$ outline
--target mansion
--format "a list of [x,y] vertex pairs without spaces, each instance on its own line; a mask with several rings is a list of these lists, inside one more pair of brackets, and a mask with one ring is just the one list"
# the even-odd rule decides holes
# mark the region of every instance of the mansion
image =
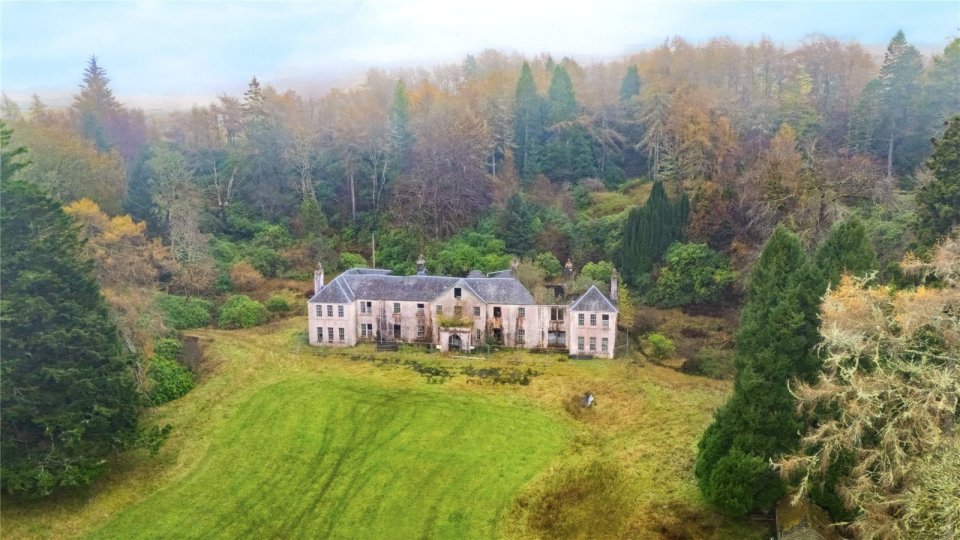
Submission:
[[487,274],[474,271],[466,278],[426,275],[422,258],[418,262],[418,274],[411,276],[394,276],[390,270],[356,268],[346,271],[325,285],[322,266],[318,266],[314,277],[315,295],[308,301],[309,341],[314,346],[352,346],[364,341],[383,343],[414,343],[435,346],[442,351],[471,350],[490,342],[509,347],[563,350],[571,355],[613,358],[618,310],[616,305],[617,281],[616,273],[611,280],[611,299],[594,286],[569,304],[538,304],[531,294],[509,270]]

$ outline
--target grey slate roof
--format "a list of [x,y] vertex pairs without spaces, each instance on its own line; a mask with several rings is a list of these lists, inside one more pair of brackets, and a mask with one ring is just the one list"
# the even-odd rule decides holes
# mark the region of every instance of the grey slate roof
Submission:
[[571,311],[609,312],[614,313],[619,312],[614,304],[601,292],[596,287],[592,285],[589,290],[585,293],[570,306]]
[[521,305],[535,304],[535,300],[528,290],[516,279],[512,277],[506,278],[492,278],[468,278],[464,280],[486,303],[495,303]]
[[[487,277],[492,278],[510,278],[514,277],[511,269],[507,269],[499,271],[492,272],[487,274]],[[472,276],[467,276],[470,277]]]
[[474,269],[470,271],[467,277],[470,278],[484,278],[485,274],[479,270]]
[[392,276],[389,270],[365,269],[351,269],[338,276],[311,298],[310,303],[348,303],[357,300],[432,301],[444,292],[458,284],[465,286],[487,303],[516,304],[534,304],[535,300],[523,285],[513,277],[495,278],[461,278],[441,276]]

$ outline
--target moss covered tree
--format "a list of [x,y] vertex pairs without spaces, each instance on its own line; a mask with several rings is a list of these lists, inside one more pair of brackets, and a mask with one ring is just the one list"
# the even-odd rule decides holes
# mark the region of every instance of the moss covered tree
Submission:
[[97,283],[92,262],[83,257],[77,229],[58,204],[29,184],[5,179],[0,188],[3,209],[0,218],[0,285],[4,291],[0,314],[4,335],[0,345],[0,406],[2,410],[2,489],[7,492],[41,497],[63,487],[86,485],[107,468],[111,454],[137,442],[139,401],[129,356],[125,355]]
[[786,492],[784,486],[768,465],[770,458],[796,449],[803,424],[795,411],[796,403],[788,388],[788,381],[795,379],[812,383],[820,364],[813,350],[818,340],[817,325],[820,281],[796,236],[779,226],[768,241],[751,276],[748,300],[742,311],[735,356],[736,375],[733,395],[718,411],[713,423],[705,432],[700,442],[695,468],[699,488],[706,499],[727,513],[741,515],[753,509],[767,508]]

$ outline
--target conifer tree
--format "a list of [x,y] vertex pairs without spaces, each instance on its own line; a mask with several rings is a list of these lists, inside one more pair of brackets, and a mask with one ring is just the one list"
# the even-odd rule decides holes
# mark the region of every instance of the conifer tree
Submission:
[[4,337],[0,345],[0,405],[3,411],[0,435],[2,490],[42,497],[59,488],[89,484],[106,467],[110,454],[138,441],[138,398],[129,358],[124,353],[95,278],[92,261],[83,258],[77,229],[58,204],[26,182],[4,180],[0,187],[3,209],[0,221],[0,281],[4,296],[0,311]]
[[574,119],[577,111],[577,104],[572,82],[566,69],[561,65],[554,69],[548,92],[549,125],[553,125]]
[[523,178],[529,179],[539,172],[537,164],[536,154],[543,130],[543,100],[537,93],[536,87],[529,64],[524,62],[516,88],[513,108],[514,116],[514,141],[517,150],[515,154],[517,161],[518,171]]
[[935,179],[922,187],[916,194],[918,220],[915,227],[918,236],[925,245],[932,245],[960,223],[960,114],[945,123],[947,127],[942,137],[934,143],[935,149],[926,164]]
[[25,158],[27,151],[24,147],[20,146],[11,149],[11,138],[13,133],[12,129],[7,128],[4,122],[0,120],[0,181],[6,181],[11,179],[17,171],[27,166],[30,162]]
[[737,336],[735,364],[737,370],[733,396],[717,411],[714,421],[701,438],[695,466],[695,472],[700,490],[706,499],[727,513],[741,515],[753,509],[767,508],[785,493],[784,485],[768,466],[769,459],[797,448],[802,422],[795,410],[795,400],[788,388],[788,381],[796,379],[811,383],[815,378],[820,364],[813,350],[818,340],[817,317],[820,297],[817,276],[796,236],[779,226],[768,241],[751,276],[748,299],[741,312],[741,326]]
[[409,111],[410,105],[409,98],[405,84],[402,79],[396,83],[393,102],[390,113],[390,133],[391,155],[397,170],[402,172],[407,169],[413,145],[413,136],[410,130],[409,121]]
[[109,150],[114,142],[109,135],[107,125],[120,110],[121,106],[114,96],[109,86],[110,79],[106,76],[106,71],[98,65],[96,56],[91,56],[85,69],[80,94],[74,97],[73,112],[79,116],[79,126],[82,137],[93,142],[99,151]]
[[881,90],[880,109],[883,134],[886,145],[887,175],[892,177],[894,164],[894,156],[898,143],[914,128],[915,119],[911,117],[915,114],[920,92],[920,75],[923,69],[922,56],[914,46],[908,44],[902,31],[898,31],[888,46],[879,77]]
[[848,273],[858,276],[862,276],[875,269],[877,264],[875,252],[869,242],[865,227],[857,218],[852,218],[834,225],[826,239],[817,250],[815,258],[816,264],[823,287],[833,287],[837,285],[843,273]]
[[537,233],[535,225],[536,216],[533,210],[522,193],[518,192],[511,196],[507,201],[501,225],[501,234],[506,244],[506,252],[525,256],[533,250]]
[[639,94],[641,84],[637,67],[636,65],[630,65],[622,81],[620,92],[620,100],[625,101]]
[[689,201],[684,193],[676,203],[672,203],[668,198],[662,182],[654,182],[651,193],[644,206],[632,209],[624,225],[621,256],[622,272],[626,280],[636,287],[640,287],[644,278],[662,258],[667,249],[673,242],[682,240],[682,232],[689,210]]

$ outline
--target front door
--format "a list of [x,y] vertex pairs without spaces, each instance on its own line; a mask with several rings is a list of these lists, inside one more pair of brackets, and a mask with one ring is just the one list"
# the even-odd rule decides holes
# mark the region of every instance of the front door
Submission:
[[448,343],[448,347],[451,351],[455,350],[459,351],[462,347],[462,342],[460,336],[456,334],[452,334],[449,339]]

